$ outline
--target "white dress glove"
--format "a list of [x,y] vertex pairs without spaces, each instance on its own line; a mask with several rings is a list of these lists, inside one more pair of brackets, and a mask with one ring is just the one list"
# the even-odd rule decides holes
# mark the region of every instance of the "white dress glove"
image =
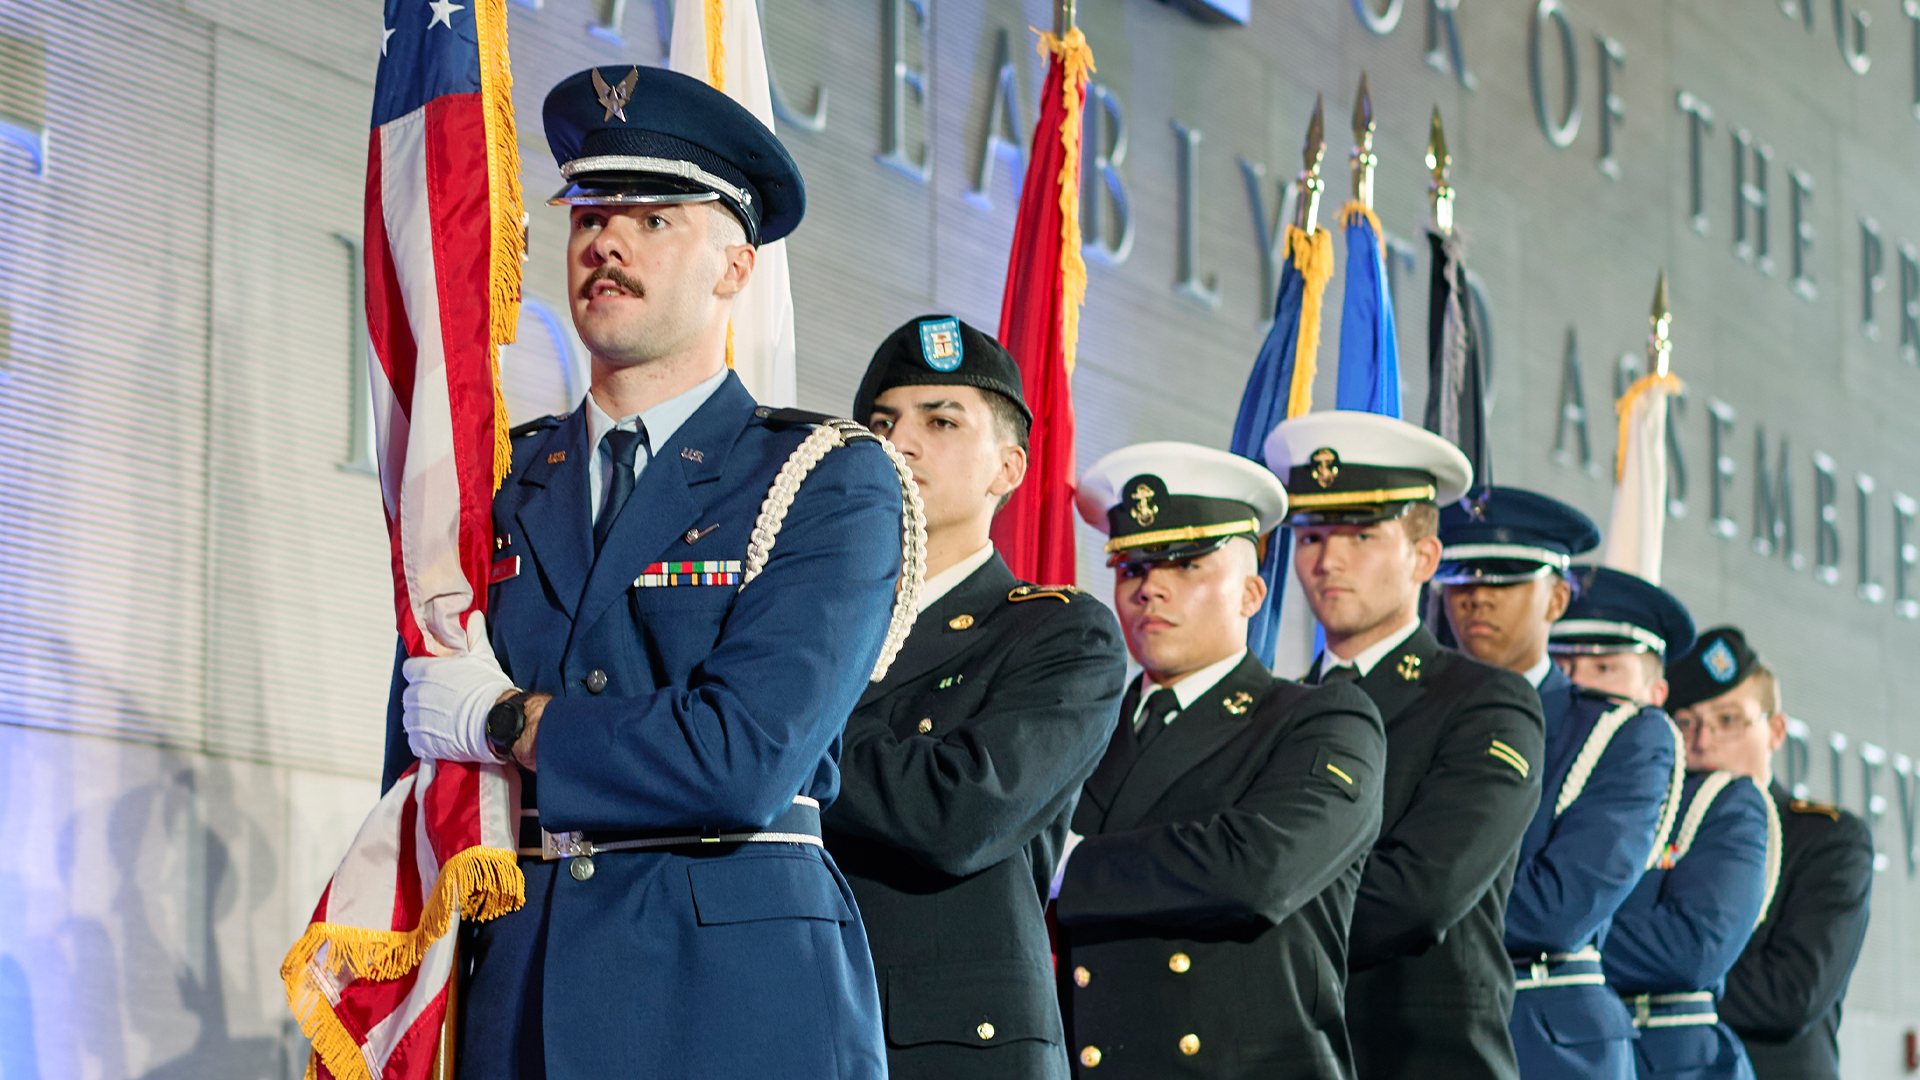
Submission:
[[496,763],[485,736],[485,719],[498,698],[515,686],[500,667],[488,641],[483,614],[475,613],[468,620],[469,650],[465,655],[409,658],[401,666],[408,685],[403,692],[404,722],[410,748],[417,757],[448,761]]
[[1073,851],[1084,838],[1081,834],[1069,830],[1065,840],[1055,873],[1051,881],[1048,900],[1057,900],[1061,890],[1068,860]]

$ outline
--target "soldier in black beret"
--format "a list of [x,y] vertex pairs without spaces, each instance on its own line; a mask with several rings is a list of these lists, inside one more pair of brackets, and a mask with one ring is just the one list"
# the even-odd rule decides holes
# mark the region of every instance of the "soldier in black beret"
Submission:
[[1778,883],[1762,920],[1729,974],[1718,1016],[1740,1036],[1758,1080],[1839,1080],[1838,1034],[1843,998],[1867,931],[1874,858],[1871,832],[1857,816],[1838,807],[1795,798],[1771,773],[1771,755],[1786,741],[1787,725],[1778,678],[1734,627],[1718,627],[1702,634],[1691,651],[1668,666],[1668,707],[1687,738],[1690,767],[1736,770],[1766,787],[1778,813],[1783,844]]
[[890,440],[909,463],[927,512],[927,575],[913,632],[883,681],[868,688],[848,720],[841,757],[842,790],[823,818],[828,846],[851,883],[866,925],[886,1005],[884,1019],[890,1075],[897,1078],[978,1077],[982,1080],[1064,1080],[1069,1070],[1044,917],[1047,887],[1078,798],[1113,729],[1126,671],[1119,626],[1109,609],[1077,589],[1018,581],[988,541],[993,514],[1024,477],[1029,414],[1014,361],[995,339],[950,315],[928,315],[906,322],[880,345],[857,392],[853,415]]

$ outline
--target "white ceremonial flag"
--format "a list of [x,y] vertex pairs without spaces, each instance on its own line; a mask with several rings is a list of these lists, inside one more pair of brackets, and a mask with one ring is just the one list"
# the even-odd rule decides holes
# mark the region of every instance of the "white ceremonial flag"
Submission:
[[[775,122],[756,0],[675,0],[669,68],[703,80],[727,93],[773,130]],[[755,269],[747,287],[734,301],[731,320],[731,363],[749,392],[761,403],[781,407],[792,406],[798,400],[793,308],[785,244],[783,240],[762,245],[758,250]],[[708,32],[717,25],[717,50]]]
[[1668,405],[1670,397],[1682,391],[1681,380],[1670,374],[1651,374],[1636,381],[1616,404],[1621,420],[1620,446],[1616,457],[1616,481],[1603,565],[1635,575],[1657,586],[1660,582],[1664,525],[1668,501],[1667,442]]

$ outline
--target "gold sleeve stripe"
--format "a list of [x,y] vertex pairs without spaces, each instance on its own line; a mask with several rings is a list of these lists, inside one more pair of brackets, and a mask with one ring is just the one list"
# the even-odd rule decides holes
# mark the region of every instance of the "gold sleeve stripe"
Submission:
[[1529,777],[1530,767],[1522,755],[1502,741],[1495,739],[1489,749],[1489,754],[1505,762],[1515,768],[1523,778]]
[[1331,763],[1326,764],[1326,769],[1350,785],[1354,785],[1355,782],[1351,776],[1347,773]]

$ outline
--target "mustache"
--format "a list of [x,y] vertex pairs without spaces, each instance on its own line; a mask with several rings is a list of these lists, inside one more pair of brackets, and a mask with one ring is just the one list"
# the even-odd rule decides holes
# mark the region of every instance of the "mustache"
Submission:
[[640,281],[609,263],[593,272],[579,290],[579,297],[583,300],[590,299],[594,286],[601,281],[610,280],[627,293],[637,298],[643,297],[646,291]]

